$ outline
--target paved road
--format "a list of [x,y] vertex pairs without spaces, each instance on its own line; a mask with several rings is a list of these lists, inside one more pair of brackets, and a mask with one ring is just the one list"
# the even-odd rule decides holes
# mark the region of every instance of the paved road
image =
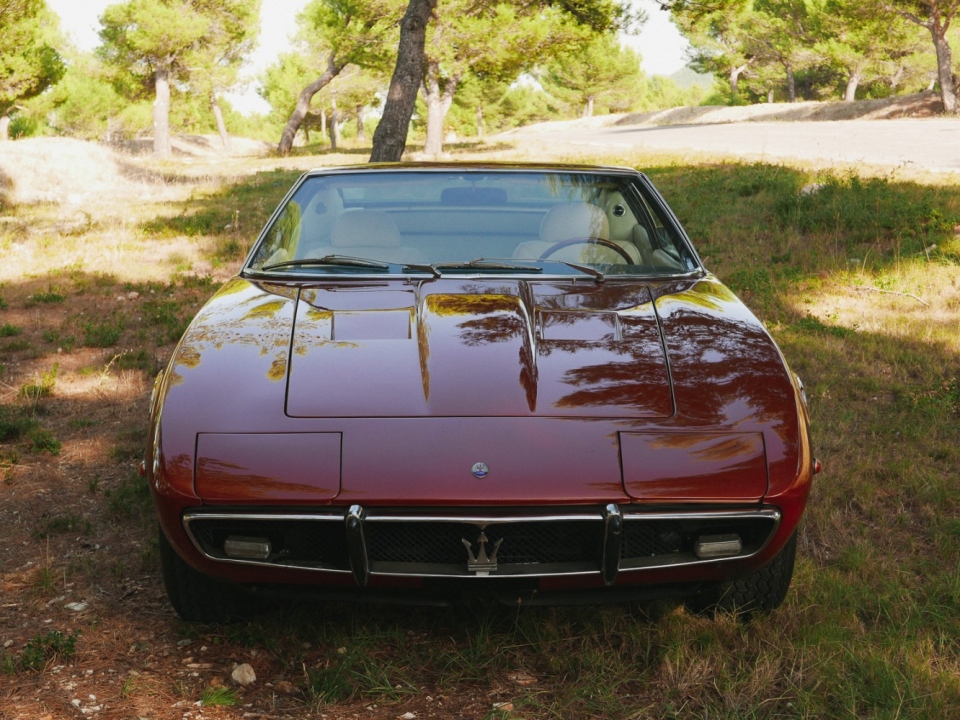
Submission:
[[[749,122],[722,124],[696,124],[677,126],[584,126],[577,123],[557,123],[540,126],[536,134],[538,140],[555,153],[563,148],[587,150],[604,154],[646,149],[707,151],[754,159],[794,158],[849,163],[857,163],[941,172],[960,172],[960,119],[925,118],[920,119],[766,122]],[[534,142],[523,129],[513,136]]]

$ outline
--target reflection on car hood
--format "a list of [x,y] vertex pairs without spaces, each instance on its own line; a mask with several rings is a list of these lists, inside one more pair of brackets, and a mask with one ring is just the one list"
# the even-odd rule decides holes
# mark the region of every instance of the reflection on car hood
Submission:
[[648,287],[640,284],[595,284],[499,279],[442,279],[418,285],[347,286],[303,289],[297,304],[285,412],[294,417],[526,416],[530,415],[663,418],[673,414],[671,385],[659,326]]

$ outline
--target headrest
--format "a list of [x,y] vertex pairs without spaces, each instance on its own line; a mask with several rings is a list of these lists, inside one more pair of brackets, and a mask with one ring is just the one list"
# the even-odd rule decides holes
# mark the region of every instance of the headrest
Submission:
[[593,204],[582,202],[572,202],[554,206],[546,214],[542,220],[540,227],[540,239],[544,241],[554,243],[575,238],[586,237],[598,237],[604,239],[609,239],[609,225],[607,217],[601,208]]
[[455,187],[445,188],[441,193],[440,199],[442,204],[463,205],[501,205],[506,204],[508,199],[506,189],[493,187],[487,188],[478,188],[474,186],[468,187]]
[[387,247],[395,247],[400,245],[400,233],[393,219],[386,212],[375,210],[353,209],[342,212],[332,230],[331,241],[334,247],[368,246]]

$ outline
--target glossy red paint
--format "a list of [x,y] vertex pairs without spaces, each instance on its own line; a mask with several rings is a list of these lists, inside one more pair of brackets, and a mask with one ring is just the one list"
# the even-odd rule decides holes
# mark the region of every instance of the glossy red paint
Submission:
[[[158,384],[151,416],[152,436],[146,466],[163,530],[180,556],[200,571],[234,581],[353,586],[350,573],[224,564],[201,555],[184,533],[182,513],[207,505],[268,506],[279,511],[324,506],[475,508],[603,505],[769,507],[782,513],[776,535],[755,558],[694,566],[622,571],[616,585],[722,580],[754,570],[773,558],[796,530],[814,474],[806,418],[798,390],[780,352],[761,324],[725,286],[708,274],[696,279],[640,281],[610,278],[601,285],[581,276],[562,281],[489,277],[260,283],[238,278],[227,283],[195,317]],[[603,586],[598,576],[541,578],[543,590]],[[418,587],[417,578],[377,578],[373,585]],[[482,479],[470,474],[473,463],[486,462],[491,472]]]
[[[669,417],[673,411],[670,384],[659,330],[649,291],[633,284],[598,288],[592,283],[568,283],[563,286],[506,279],[462,281],[445,279],[427,282],[405,291],[364,286],[304,290],[297,308],[286,410],[291,417],[521,417],[532,416]],[[337,383],[317,383],[319,377],[336,377]],[[470,383],[464,383],[464,368],[469,368]]]
[[671,432],[667,433],[620,433],[620,441],[624,486],[631,498],[647,503],[751,501],[760,501],[767,489],[767,474],[762,433]]
[[296,503],[328,503],[340,492],[341,435],[337,433],[230,433],[199,433],[197,440],[196,494],[206,502],[217,503],[270,505]]

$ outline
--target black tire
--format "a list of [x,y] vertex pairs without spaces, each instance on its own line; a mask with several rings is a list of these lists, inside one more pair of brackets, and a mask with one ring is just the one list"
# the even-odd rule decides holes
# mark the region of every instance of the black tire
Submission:
[[240,619],[254,611],[259,604],[256,599],[249,596],[237,586],[218,581],[197,571],[184,562],[169,543],[162,529],[158,527],[159,552],[163,581],[168,598],[178,615],[185,621],[203,623],[218,623],[233,619]]
[[761,569],[740,579],[711,586],[700,593],[685,600],[685,605],[691,613],[712,618],[717,613],[731,613],[746,618],[755,613],[765,613],[773,611],[781,605],[786,596],[792,578],[796,555],[797,543],[796,531],[775,558]]

